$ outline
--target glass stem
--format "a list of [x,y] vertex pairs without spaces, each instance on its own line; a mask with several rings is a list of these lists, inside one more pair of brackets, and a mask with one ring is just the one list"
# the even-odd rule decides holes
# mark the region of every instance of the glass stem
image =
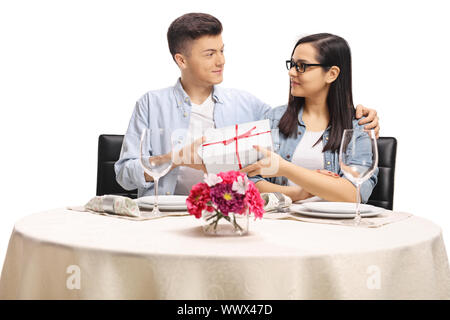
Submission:
[[158,210],[158,184],[159,178],[155,178],[154,181],[155,196],[155,200],[154,209]]
[[357,183],[356,206],[356,214],[354,220],[356,225],[360,225],[359,224],[361,220],[360,209],[361,198],[360,193],[360,188],[361,184],[359,183]]

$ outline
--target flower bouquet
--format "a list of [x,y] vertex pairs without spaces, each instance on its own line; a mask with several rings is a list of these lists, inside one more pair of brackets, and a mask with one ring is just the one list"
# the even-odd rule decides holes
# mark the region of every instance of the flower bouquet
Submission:
[[248,180],[247,176],[243,173],[236,171],[229,171],[216,174],[205,174],[205,182],[199,183],[193,186],[186,201],[188,212],[198,218],[203,218],[204,223],[203,230],[209,234],[220,234],[243,235],[248,234],[248,220],[250,213],[253,213],[255,218],[262,218],[264,211],[264,201],[254,183]]

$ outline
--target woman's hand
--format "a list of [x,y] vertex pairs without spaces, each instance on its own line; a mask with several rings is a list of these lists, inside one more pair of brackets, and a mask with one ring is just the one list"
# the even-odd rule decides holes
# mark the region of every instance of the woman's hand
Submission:
[[293,202],[306,199],[314,196],[315,195],[311,194],[302,188],[298,186],[290,186],[286,188],[292,188],[291,193],[288,192],[288,196],[290,196]]
[[284,168],[290,163],[277,154],[271,151],[259,146],[252,146],[264,155],[264,158],[240,170],[240,172],[247,173],[247,175],[251,177],[256,175],[260,175],[263,177],[274,177],[281,176]]

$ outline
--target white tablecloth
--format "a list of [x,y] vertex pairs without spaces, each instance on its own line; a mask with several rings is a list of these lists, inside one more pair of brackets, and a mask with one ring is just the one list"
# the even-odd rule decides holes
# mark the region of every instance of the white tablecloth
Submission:
[[191,216],[172,217],[143,221],[133,221],[60,209],[31,215],[17,222],[11,237],[0,281],[0,298],[7,299],[450,299],[450,274],[448,260],[440,228],[428,220],[416,216],[378,228],[359,228],[285,220],[251,220],[249,236],[240,237],[211,237],[203,234],[200,221]]

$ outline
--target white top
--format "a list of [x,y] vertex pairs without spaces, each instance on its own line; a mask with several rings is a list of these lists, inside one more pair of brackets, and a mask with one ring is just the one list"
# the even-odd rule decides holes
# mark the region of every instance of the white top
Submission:
[[[323,150],[323,141],[316,143],[322,135],[323,135],[324,131],[310,131],[306,130],[299,144],[298,144],[292,157],[292,163],[301,167],[312,170],[323,169],[324,167],[324,162],[322,148]],[[288,181],[288,185],[290,186],[297,185],[288,179]]]
[[[187,140],[187,144],[191,143],[202,136],[205,130],[210,128],[214,128],[213,112],[214,110],[214,102],[211,95],[200,105],[192,103],[190,119]],[[179,171],[176,188],[175,189],[174,194],[179,195],[188,195],[193,185],[203,180],[204,171],[196,170],[185,166],[181,166]]]

